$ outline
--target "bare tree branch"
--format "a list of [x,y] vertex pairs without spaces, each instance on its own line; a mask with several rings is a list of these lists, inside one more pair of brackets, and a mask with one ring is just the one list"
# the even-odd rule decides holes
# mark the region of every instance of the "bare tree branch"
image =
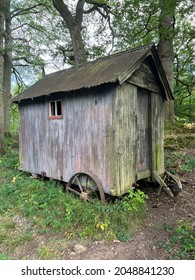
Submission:
[[23,80],[20,74],[15,67],[12,67],[12,71],[16,79],[17,84],[19,88],[19,89],[23,87],[20,85],[24,85],[26,88],[27,86]]
[[93,7],[87,10],[84,10],[83,13],[86,14],[92,13],[92,12],[96,10],[96,6],[93,6]]
[[12,29],[12,32],[17,30],[17,29],[21,28],[25,26],[27,26],[31,27],[31,28],[44,33],[44,34],[48,33],[46,31],[41,28],[40,28],[37,26],[27,23],[23,23],[23,24]]
[[[37,7],[44,6],[46,5],[43,4],[38,4],[24,9],[20,9],[15,11],[11,14],[11,17],[12,19],[17,16],[29,13],[29,11],[30,11],[37,8]],[[33,13],[40,13],[37,11],[33,11]]]
[[17,57],[13,60],[15,61],[19,61],[22,60],[26,62],[26,63],[30,65],[41,66],[44,64],[43,61],[38,62],[29,60],[27,57]]

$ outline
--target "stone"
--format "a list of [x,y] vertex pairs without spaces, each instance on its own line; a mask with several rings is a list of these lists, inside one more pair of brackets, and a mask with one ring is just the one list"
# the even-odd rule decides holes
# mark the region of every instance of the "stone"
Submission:
[[87,250],[87,248],[82,245],[78,244],[77,244],[73,247],[73,251],[78,254],[85,253]]

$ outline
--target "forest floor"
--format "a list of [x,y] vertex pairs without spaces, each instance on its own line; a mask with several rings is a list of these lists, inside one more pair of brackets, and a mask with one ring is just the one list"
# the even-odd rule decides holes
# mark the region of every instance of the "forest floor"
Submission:
[[[101,240],[103,241],[92,241],[89,239],[74,238],[67,241],[62,234],[56,235],[45,235],[34,232],[34,236],[33,241],[27,242],[21,246],[18,246],[10,257],[14,259],[40,259],[44,259],[95,260],[136,260],[169,259],[173,258],[178,249],[177,241],[174,241],[174,246],[171,246],[170,240],[173,235],[174,228],[183,222],[190,221],[191,225],[195,226],[195,171],[178,174],[183,186],[183,190],[178,196],[173,199],[169,197],[163,190],[160,195],[157,195],[158,188],[146,186],[141,189],[149,196],[147,207],[147,217],[136,232],[133,234],[128,242],[122,242],[117,240],[111,241]],[[15,221],[18,225],[18,230],[22,232],[25,228],[27,222],[25,218],[15,217]],[[195,149],[186,149],[181,151],[186,154],[195,155]]]

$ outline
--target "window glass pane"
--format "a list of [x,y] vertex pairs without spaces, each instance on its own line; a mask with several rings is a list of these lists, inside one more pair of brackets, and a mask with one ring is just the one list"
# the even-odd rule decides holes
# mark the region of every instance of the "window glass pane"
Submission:
[[55,116],[56,115],[55,112],[56,114],[55,109],[55,102],[50,102],[50,114],[51,116]]
[[62,107],[61,109],[62,105],[61,107],[61,101],[57,101],[57,115],[62,115]]

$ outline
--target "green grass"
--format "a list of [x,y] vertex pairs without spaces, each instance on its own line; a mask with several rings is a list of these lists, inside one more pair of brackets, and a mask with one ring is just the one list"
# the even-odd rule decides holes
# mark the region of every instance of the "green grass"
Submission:
[[188,154],[182,151],[173,151],[169,149],[165,149],[165,163],[166,169],[168,169],[173,173],[177,172],[178,173],[182,173],[191,172],[195,171],[195,156],[193,155]]
[[9,256],[3,253],[0,253],[0,260],[9,260],[10,259]]
[[[83,202],[72,195],[67,195],[60,184],[53,180],[43,181],[31,178],[30,174],[18,170],[19,162],[17,142],[17,138],[8,138],[5,144],[6,155],[0,157],[0,222],[1,226],[0,235],[0,257],[4,258],[4,254],[8,254],[20,245],[32,240],[34,231],[39,234],[63,234],[67,240],[74,237],[83,238],[89,238],[93,240],[104,239],[110,240],[117,239],[125,241],[130,239],[131,232],[133,232],[145,216],[146,201],[147,197],[143,192],[139,191],[135,192],[131,191],[127,196],[118,199],[113,202],[103,204],[98,200],[93,200],[90,202]],[[18,229],[17,218],[24,220],[25,224],[22,229]],[[41,247],[39,254],[43,257],[49,253]],[[8,250],[1,252],[1,248]]]
[[174,228],[166,224],[164,225],[164,229],[165,231],[169,231],[169,239],[165,242],[161,243],[159,246],[160,248],[164,248],[169,252],[172,259],[184,259],[195,260],[195,228],[192,222],[188,221],[185,221],[181,220],[179,224]]
[[145,205],[145,197],[140,191],[134,194],[130,193],[128,197],[118,200],[113,203],[103,205],[97,200],[92,201],[89,203],[85,203],[71,195],[66,195],[59,186],[57,186],[52,182],[48,182],[44,183],[40,181],[30,179],[25,175],[21,175],[12,183],[5,183],[0,189],[0,215],[21,215],[29,219],[34,228],[35,226],[40,233],[50,232],[55,233],[60,231],[67,232],[67,238],[75,236],[84,237],[89,237],[93,239],[98,239],[105,238],[109,239],[116,238],[123,240],[129,239],[129,226],[136,222],[143,214],[143,209]]
[[166,123],[165,128],[165,167],[174,173],[180,173],[193,172],[195,169],[195,156],[190,152],[195,149],[195,123],[187,123],[181,120],[179,120],[172,123]]

